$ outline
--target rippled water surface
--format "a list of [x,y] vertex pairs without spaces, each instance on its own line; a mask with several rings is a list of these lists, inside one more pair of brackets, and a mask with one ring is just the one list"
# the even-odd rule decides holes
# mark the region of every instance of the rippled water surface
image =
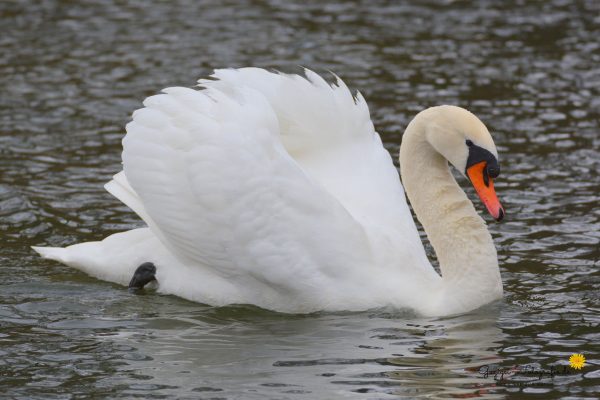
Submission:
[[[396,2],[182,1],[85,1],[7,1],[0,3],[0,167],[0,398],[70,398],[311,399],[449,398],[597,398],[600,394],[599,319],[600,209],[600,1],[458,1]],[[433,104],[450,103],[468,107],[488,125],[500,150],[503,173],[496,186],[507,210],[506,222],[489,225],[498,248],[506,299],[466,315],[444,318],[423,318],[391,309],[360,313],[289,316],[247,307],[214,308],[150,292],[138,296],[53,262],[41,260],[28,247],[32,245],[64,245],[103,238],[109,234],[142,225],[135,215],[104,191],[102,185],[120,169],[120,143],[128,117],[143,98],[171,85],[191,86],[214,67],[265,66],[295,73],[302,64],[322,73],[332,69],[368,99],[375,124],[390,152],[397,153],[405,125],[418,111]],[[570,354],[583,353],[589,362],[581,371],[542,379],[526,374],[484,377],[485,367],[545,369],[567,365]]]

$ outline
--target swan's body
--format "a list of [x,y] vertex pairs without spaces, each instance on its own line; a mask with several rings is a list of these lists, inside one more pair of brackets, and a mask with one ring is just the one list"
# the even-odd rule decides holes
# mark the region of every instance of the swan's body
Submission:
[[136,212],[149,226],[113,235],[100,242],[89,242],[64,248],[36,248],[44,257],[60,261],[101,279],[126,285],[138,265],[149,260],[157,266],[158,291],[213,305],[249,304],[284,312],[359,310],[388,306],[412,308],[423,314],[436,315],[464,312],[503,296],[494,244],[482,219],[450,174],[447,158],[457,167],[463,159],[451,160],[460,149],[445,158],[435,146],[458,146],[450,140],[459,133],[495,155],[494,143],[481,122],[466,110],[448,106],[432,108],[419,114],[406,130],[401,151],[401,172],[410,199],[439,257],[443,279],[435,271],[427,259],[393,163],[373,127],[365,100],[359,95],[355,100],[341,80],[333,87],[308,70],[307,77],[281,75],[254,68],[218,70],[214,80],[200,82],[204,89],[171,88],[144,101],[145,108],[135,112],[123,142],[123,170],[105,188]]

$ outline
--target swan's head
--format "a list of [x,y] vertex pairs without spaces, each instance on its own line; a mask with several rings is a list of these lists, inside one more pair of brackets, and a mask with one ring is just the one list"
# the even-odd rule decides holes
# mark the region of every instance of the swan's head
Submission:
[[497,150],[490,134],[485,125],[472,113],[462,108],[454,106],[440,106],[430,109],[433,113],[426,130],[427,141],[459,171],[470,180],[480,198],[493,218],[499,221],[504,217],[505,212],[498,199],[493,186],[493,181],[500,173]]

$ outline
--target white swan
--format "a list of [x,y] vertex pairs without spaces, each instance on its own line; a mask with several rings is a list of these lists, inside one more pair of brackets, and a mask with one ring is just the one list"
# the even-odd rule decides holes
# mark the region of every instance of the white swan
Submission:
[[442,277],[430,265],[407,205],[398,174],[371,121],[367,105],[359,92],[355,98],[340,79],[332,86],[310,70],[305,77],[267,72],[257,68],[216,70],[212,80],[199,80],[203,90],[174,87],[144,101],[145,108],[135,111],[123,142],[123,169],[105,188],[137,213],[149,227],[115,234],[99,242],[82,243],[65,248],[34,247],[43,257],[57,260],[103,280],[127,284],[137,266],[147,261],[155,263],[159,291],[210,305],[252,304],[275,311],[301,313],[317,311],[362,310],[385,306],[406,307],[426,315],[444,315],[469,311],[503,296],[495,246],[485,224],[450,173],[448,162],[468,176],[493,217],[500,220],[504,213],[494,192],[492,179],[498,175],[497,150],[485,125],[470,112],[454,106],[433,107],[418,114],[405,130],[400,153],[401,173],[407,194],[438,256]]

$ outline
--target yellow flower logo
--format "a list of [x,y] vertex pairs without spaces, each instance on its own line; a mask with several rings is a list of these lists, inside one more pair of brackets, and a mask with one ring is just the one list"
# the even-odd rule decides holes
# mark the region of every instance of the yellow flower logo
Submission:
[[578,354],[576,353],[571,355],[569,359],[569,363],[571,367],[578,370],[585,366],[585,358],[583,354]]

